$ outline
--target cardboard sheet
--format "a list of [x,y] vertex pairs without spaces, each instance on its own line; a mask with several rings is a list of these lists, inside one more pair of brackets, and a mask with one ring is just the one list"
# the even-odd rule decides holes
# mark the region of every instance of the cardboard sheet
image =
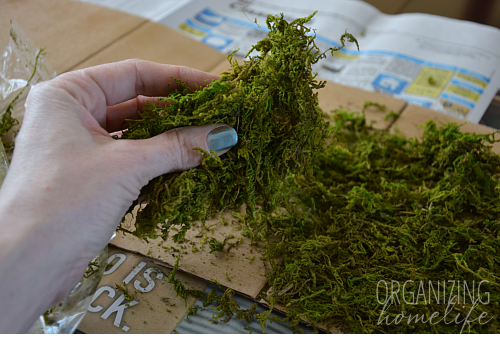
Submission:
[[[400,118],[395,122],[391,128],[391,131],[396,132],[396,131],[401,132],[408,137],[420,137],[424,130],[422,128],[428,120],[434,120],[439,126],[439,122],[445,123],[454,122],[464,124],[461,128],[462,131],[483,134],[491,133],[498,130],[479,124],[470,123],[445,114],[422,107],[410,103],[401,114]],[[498,142],[493,145],[492,151],[500,155],[500,143]]]
[[[181,297],[177,297],[172,284],[167,283],[168,275],[172,270],[156,263],[151,259],[109,245],[109,256],[113,266],[107,268],[107,273],[103,277],[95,295],[89,311],[77,328],[84,333],[172,333],[188,313],[188,307],[193,306],[197,299],[193,297],[188,298],[186,307],[184,301]],[[205,281],[189,276],[181,272],[177,272],[176,276],[188,288],[204,291],[208,285]],[[129,307],[124,305],[128,302],[122,298],[123,293],[115,285],[118,284],[126,289],[130,295],[134,295],[134,301],[128,301]]]
[[[170,232],[170,238],[164,242],[161,238],[149,240],[149,243],[130,234],[118,233],[111,243],[122,248],[148,256],[173,266],[177,256],[181,255],[179,266],[180,270],[208,281],[215,281],[240,293],[255,299],[267,282],[265,275],[265,268],[260,258],[264,250],[264,246],[250,246],[250,240],[242,235],[241,231],[232,227],[238,226],[238,219],[234,218],[230,212],[224,212],[225,225],[221,224],[220,219],[207,221],[205,230],[199,224],[187,232],[185,240],[179,244],[175,244],[171,238],[175,231]],[[211,237],[221,241],[230,236],[234,236],[226,244],[222,251],[210,253],[208,241]],[[130,224],[129,231],[135,231],[134,227]],[[231,245],[242,239],[240,243],[234,246]]]
[[[230,64],[226,57],[224,59],[219,62],[215,67],[210,70],[210,74],[211,73],[218,75],[219,75],[223,72],[231,70]],[[239,59],[234,58],[238,61],[239,64],[243,64],[243,60],[238,58]]]
[[145,19],[102,7],[69,0],[18,0],[14,1],[2,1],[0,5],[0,49],[4,49],[8,42],[9,38],[10,21],[15,19],[32,41],[40,48],[46,47],[46,58],[58,74],[65,72],[97,52],[103,49],[121,37],[147,22]]
[[327,82],[325,88],[318,90],[319,98],[319,104],[322,109],[328,113],[334,110],[341,108],[356,112],[361,112],[366,101],[378,103],[386,106],[386,110],[382,111],[375,107],[371,106],[366,109],[365,112],[367,122],[372,124],[375,129],[388,129],[393,122],[390,120],[385,121],[385,116],[392,111],[399,113],[405,108],[406,102],[400,99],[393,98],[385,95],[366,91],[332,82]]
[[138,58],[155,62],[176,65],[182,65],[198,69],[205,71],[209,71],[226,58],[225,55],[201,43],[191,39],[171,29],[157,23],[149,22],[110,45],[87,60],[72,69],[78,69],[101,64],[119,61],[132,58]]

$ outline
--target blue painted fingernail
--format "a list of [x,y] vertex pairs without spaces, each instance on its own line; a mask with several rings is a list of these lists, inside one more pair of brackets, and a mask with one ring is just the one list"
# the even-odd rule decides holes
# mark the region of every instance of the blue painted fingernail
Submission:
[[234,146],[238,142],[238,138],[237,134],[235,130],[229,126],[221,126],[211,131],[207,136],[207,142],[208,148],[212,151],[219,152],[225,150]]

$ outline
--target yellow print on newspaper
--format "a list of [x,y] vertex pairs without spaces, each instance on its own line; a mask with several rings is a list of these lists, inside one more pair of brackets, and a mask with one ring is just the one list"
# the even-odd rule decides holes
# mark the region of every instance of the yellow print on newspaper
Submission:
[[181,23],[179,26],[180,29],[189,33],[193,35],[198,37],[202,37],[206,35],[206,33],[191,26],[188,23],[184,22],[185,23]]
[[488,84],[487,82],[467,74],[462,73],[458,73],[457,76],[457,78],[463,79],[481,86],[481,87],[486,88]]
[[457,94],[470,99],[476,102],[478,101],[481,95],[478,93],[473,91],[456,85],[450,84],[447,88],[447,92],[451,92],[452,93]]
[[339,51],[335,51],[334,54],[335,57],[340,59],[355,60],[359,59],[359,55],[350,54]]
[[406,91],[406,93],[420,95],[435,98],[439,97],[439,96],[452,77],[454,73],[453,71],[444,70],[435,68],[425,67],[421,71]]

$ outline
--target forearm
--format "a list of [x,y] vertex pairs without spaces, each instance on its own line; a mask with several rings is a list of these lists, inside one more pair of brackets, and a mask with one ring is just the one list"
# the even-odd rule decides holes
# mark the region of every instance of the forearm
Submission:
[[65,291],[71,288],[70,281],[77,280],[84,271],[68,271],[69,263],[58,256],[57,247],[50,247],[55,244],[46,233],[51,230],[50,224],[39,222],[27,213],[19,215],[17,211],[0,201],[0,289],[2,293],[0,300],[0,309],[2,313],[0,317],[0,333],[13,333],[26,332],[38,317],[51,307],[57,304],[64,297]]

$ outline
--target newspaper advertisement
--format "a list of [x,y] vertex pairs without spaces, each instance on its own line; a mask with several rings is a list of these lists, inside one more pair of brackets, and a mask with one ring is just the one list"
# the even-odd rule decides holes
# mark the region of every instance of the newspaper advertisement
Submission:
[[268,30],[265,21],[268,14],[284,13],[288,21],[309,15],[318,10],[309,25],[316,30],[318,48],[324,50],[333,46],[340,46],[339,38],[346,31],[354,35],[359,43],[359,52],[353,43],[326,59],[321,60],[314,68],[319,77],[330,81],[392,96],[475,123],[479,122],[500,87],[500,44],[500,29],[464,21],[424,14],[410,14],[388,15],[382,13],[372,6],[361,1],[332,0],[326,1],[278,0],[269,1],[235,0],[191,0],[181,7],[161,18],[158,22],[177,30],[224,53],[229,53],[239,49],[235,56],[242,57],[257,41],[263,38]]

